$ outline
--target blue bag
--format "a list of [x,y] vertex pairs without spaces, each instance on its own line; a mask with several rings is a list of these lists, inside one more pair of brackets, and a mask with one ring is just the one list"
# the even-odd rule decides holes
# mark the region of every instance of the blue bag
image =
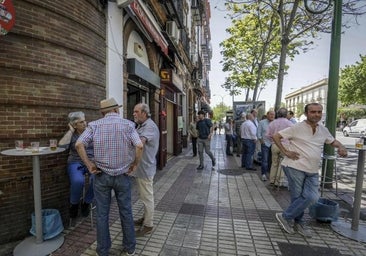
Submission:
[[[53,238],[60,234],[64,229],[61,217],[59,211],[56,209],[43,209],[42,212],[42,217],[43,239],[46,240],[51,239]],[[35,213],[33,212],[31,216],[32,220],[32,226],[30,230],[30,233],[35,236],[36,234],[36,228]]]
[[328,222],[337,221],[337,220],[339,216],[339,205],[338,203],[328,199],[324,198],[319,198],[318,202],[313,205],[309,207],[309,215],[319,221],[326,222]]

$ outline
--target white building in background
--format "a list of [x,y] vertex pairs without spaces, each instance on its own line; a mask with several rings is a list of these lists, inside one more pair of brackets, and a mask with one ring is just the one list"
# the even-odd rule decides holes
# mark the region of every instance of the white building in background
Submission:
[[321,80],[307,86],[302,87],[290,93],[285,96],[286,107],[288,110],[292,110],[295,114],[298,119],[303,112],[303,109],[306,104],[314,102],[319,103],[323,105],[323,114],[324,118],[327,107],[328,80],[327,78]]

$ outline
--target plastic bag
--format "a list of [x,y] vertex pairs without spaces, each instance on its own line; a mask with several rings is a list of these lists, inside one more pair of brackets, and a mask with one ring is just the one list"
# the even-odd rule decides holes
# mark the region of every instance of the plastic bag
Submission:
[[[42,217],[43,239],[46,240],[51,239],[53,238],[60,234],[64,229],[61,217],[59,211],[56,209],[43,209],[42,212]],[[30,233],[35,236],[36,234],[36,228],[35,213],[33,212],[31,216],[32,220],[32,226],[30,230]]]

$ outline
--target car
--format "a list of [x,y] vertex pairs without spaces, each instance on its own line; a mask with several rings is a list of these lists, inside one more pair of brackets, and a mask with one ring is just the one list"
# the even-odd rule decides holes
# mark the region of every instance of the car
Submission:
[[366,134],[366,119],[357,119],[359,120],[355,120],[345,127],[344,127],[342,132],[345,137],[352,136],[358,137],[365,136]]

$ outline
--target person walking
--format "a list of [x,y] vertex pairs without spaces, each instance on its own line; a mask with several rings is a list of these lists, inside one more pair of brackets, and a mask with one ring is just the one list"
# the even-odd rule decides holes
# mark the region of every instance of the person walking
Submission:
[[261,146],[261,169],[262,181],[267,181],[267,173],[269,173],[271,165],[271,144],[272,146],[271,140],[267,135],[269,124],[274,120],[275,116],[275,112],[273,111],[268,111],[266,115],[266,119],[261,120],[258,125],[257,133],[257,137],[260,142]]
[[[272,121],[269,125],[267,135],[271,140],[272,144],[271,149],[272,163],[270,169],[270,183],[279,186],[287,186],[287,181],[285,181],[285,176],[281,168],[280,163],[283,157],[279,149],[276,145],[273,140],[273,135],[278,132],[288,127],[293,126],[292,122],[287,119],[287,108],[280,108],[277,112],[277,116],[275,120]],[[286,143],[286,141],[283,142]]]
[[153,180],[156,173],[156,157],[158,150],[160,133],[158,127],[150,117],[150,109],[148,105],[144,103],[140,103],[135,106],[133,111],[134,121],[138,124],[137,131],[144,146],[142,157],[140,163],[135,171],[130,174],[137,179],[136,180],[139,195],[139,199],[143,202],[144,208],[144,212],[143,217],[135,221],[134,224],[140,227],[136,234],[137,237],[149,234],[153,231],[154,205]]
[[[68,130],[58,143],[60,147],[68,149],[69,153],[67,161],[67,171],[70,183],[70,195],[69,199],[70,201],[69,216],[72,220],[77,217],[79,208],[80,200],[82,197],[83,188],[85,184],[85,175],[90,174],[76,150],[75,145],[76,141],[86,128],[85,114],[80,111],[68,113]],[[88,217],[90,210],[90,204],[94,198],[93,185],[94,175],[89,175],[89,185],[81,204],[81,213],[83,217]],[[93,160],[93,145],[91,144],[86,147],[86,152],[89,158]]]
[[[81,134],[76,143],[76,149],[90,173],[95,174],[94,189],[96,203],[97,219],[97,244],[96,251],[99,256],[107,256],[111,247],[111,240],[109,228],[109,213],[111,201],[111,192],[114,191],[118,206],[123,236],[122,240],[123,252],[124,255],[134,255],[136,243],[134,226],[131,203],[131,178],[128,173],[136,170],[142,156],[143,144],[135,128],[135,123],[121,117],[119,112],[120,104],[119,106],[113,97],[100,102],[100,108],[103,118],[90,123],[83,133]],[[89,158],[84,148],[91,144],[94,146],[94,161]]]
[[213,155],[210,149],[210,143],[213,132],[213,126],[211,120],[207,118],[205,118],[205,112],[201,110],[198,113],[199,120],[198,121],[196,127],[198,131],[198,137],[197,141],[198,147],[199,159],[200,163],[197,169],[198,170],[202,170],[204,167],[204,160],[203,149],[205,149],[206,154],[208,154],[211,159],[213,168],[216,164],[216,160]]
[[246,168],[246,170],[256,170],[253,166],[253,156],[255,151],[256,143],[257,139],[256,134],[257,129],[254,123],[254,118],[252,114],[247,114],[246,117],[246,121],[242,123],[241,127],[242,149],[241,166],[242,168]]
[[[304,211],[313,204],[317,202],[319,197],[318,187],[319,181],[318,167],[321,159],[322,148],[324,143],[328,144],[338,149],[338,154],[342,157],[347,157],[347,150],[339,141],[334,138],[326,127],[318,124],[322,117],[323,106],[318,103],[310,103],[305,106],[305,114],[307,119],[288,128],[281,130],[273,135],[273,140],[281,152],[284,156],[282,163],[282,167],[288,179],[291,200],[290,204],[283,213],[276,213],[276,219],[283,230],[290,234],[294,234],[294,228],[300,234],[306,237],[312,237],[311,231],[304,221]],[[287,139],[290,144],[284,144],[282,139]]]
[[189,132],[191,139],[192,145],[193,157],[196,157],[197,153],[197,145],[198,131],[196,127],[197,125],[198,116],[195,116],[193,121],[190,124],[189,128]]
[[224,125],[225,134],[226,146],[226,154],[227,156],[231,156],[233,155],[230,148],[233,143],[233,122],[232,118],[227,118],[227,120],[225,124]]

